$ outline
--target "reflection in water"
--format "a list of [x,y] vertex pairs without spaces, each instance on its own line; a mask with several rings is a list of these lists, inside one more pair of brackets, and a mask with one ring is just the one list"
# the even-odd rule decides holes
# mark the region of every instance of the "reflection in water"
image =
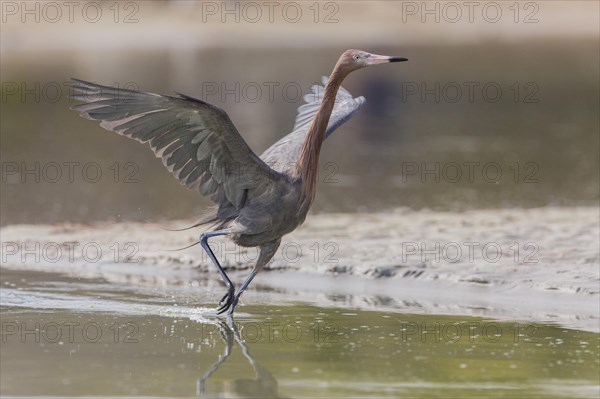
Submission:
[[204,396],[205,392],[205,382],[227,359],[230,356],[233,346],[234,339],[240,347],[242,352],[253,368],[256,374],[256,380],[240,379],[233,380],[230,385],[232,393],[239,397],[250,397],[273,398],[281,397],[277,395],[278,386],[277,382],[271,373],[270,373],[258,363],[250,353],[249,349],[245,342],[241,337],[238,328],[230,315],[224,320],[218,320],[217,325],[222,338],[226,345],[222,354],[217,361],[212,364],[202,377],[197,380],[197,395]]

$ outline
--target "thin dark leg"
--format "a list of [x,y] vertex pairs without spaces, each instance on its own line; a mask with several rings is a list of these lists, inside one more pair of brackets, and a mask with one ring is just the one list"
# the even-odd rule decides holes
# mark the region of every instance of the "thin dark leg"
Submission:
[[234,309],[237,304],[240,297],[251,282],[256,275],[257,275],[257,271],[252,271],[247,277],[244,281],[239,289],[235,295],[230,307],[228,308],[227,313],[229,315],[233,314]]
[[259,257],[255,266],[253,270],[247,277],[244,281],[240,288],[234,296],[228,308],[220,310],[220,313],[226,310],[228,315],[231,315],[233,313],[234,309],[237,304],[240,297],[257,274],[273,257],[276,251],[280,244],[281,240],[277,240],[260,246],[259,253]]
[[208,238],[221,235],[225,235],[229,233],[228,229],[218,231],[202,233],[199,239],[201,245],[215,266],[227,288],[227,292],[221,300],[217,309],[217,313],[221,313],[228,309],[234,300],[235,294],[235,287],[217,260],[214,254],[208,244]]

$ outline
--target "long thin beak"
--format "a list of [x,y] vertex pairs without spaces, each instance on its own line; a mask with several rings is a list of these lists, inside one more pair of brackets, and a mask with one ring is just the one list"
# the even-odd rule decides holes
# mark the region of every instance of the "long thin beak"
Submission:
[[368,59],[370,64],[378,64],[394,62],[399,62],[408,61],[408,59],[404,57],[392,56],[379,55],[375,54],[371,54]]

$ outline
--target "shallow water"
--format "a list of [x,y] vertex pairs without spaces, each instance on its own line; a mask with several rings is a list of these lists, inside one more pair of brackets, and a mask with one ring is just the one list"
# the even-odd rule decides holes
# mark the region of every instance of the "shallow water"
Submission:
[[469,397],[597,397],[599,380],[598,334],[554,325],[458,316],[418,315],[399,308],[394,311],[368,311],[345,307],[320,307],[313,303],[295,301],[293,293],[250,290],[234,319],[216,318],[209,314],[220,294],[197,286],[165,287],[112,284],[100,279],[80,279],[57,274],[1,269],[2,343],[1,374],[3,395],[149,395],[232,397],[332,397],[364,396]]

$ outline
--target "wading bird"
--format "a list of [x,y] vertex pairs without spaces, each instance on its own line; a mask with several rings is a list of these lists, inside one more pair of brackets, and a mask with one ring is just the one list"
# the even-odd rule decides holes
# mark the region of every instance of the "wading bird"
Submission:
[[[342,54],[328,79],[324,78],[324,86],[313,86],[313,95],[307,95],[306,103],[299,108],[293,132],[281,139],[258,157],[243,139],[225,111],[208,103],[180,93],[174,97],[109,87],[74,79],[74,98],[85,103],[73,106],[83,117],[100,121],[103,128],[150,145],[155,154],[182,184],[207,196],[216,204],[215,208],[192,227],[208,225],[213,229],[200,235],[199,242],[214,264],[227,288],[227,292],[221,300],[216,313],[232,314],[241,295],[259,271],[271,260],[279,246],[282,238],[302,224],[315,197],[318,161],[323,141],[339,126],[351,117],[365,101],[363,97],[354,98],[340,86],[345,77],[353,71],[367,66],[408,60],[402,57],[376,55],[358,50],[347,50]],[[208,245],[208,238],[227,234],[238,246],[259,248],[259,256],[253,269],[237,291]]]

